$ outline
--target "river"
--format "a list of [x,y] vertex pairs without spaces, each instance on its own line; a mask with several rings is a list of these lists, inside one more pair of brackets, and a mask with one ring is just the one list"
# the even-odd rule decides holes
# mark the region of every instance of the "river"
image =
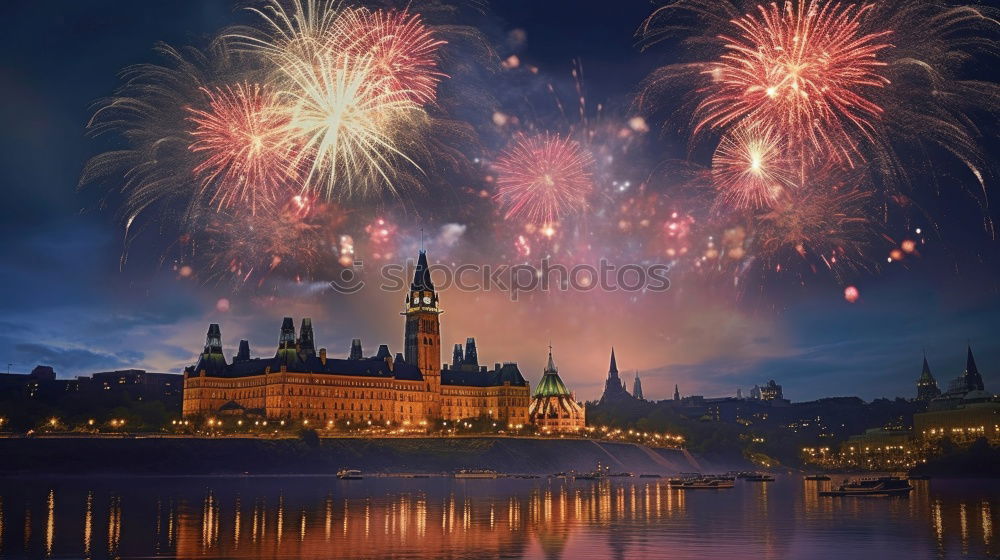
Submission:
[[0,480],[0,558],[440,558],[473,559],[493,558],[612,559],[800,558],[861,559],[988,558],[1000,555],[995,528],[1000,504],[1000,481],[914,481],[915,491],[907,498],[822,498],[816,490],[829,484],[786,474],[770,484],[738,481],[732,490],[670,490],[665,479],[623,478],[590,481],[555,478],[479,480],[383,478],[343,481],[328,477],[8,478]]

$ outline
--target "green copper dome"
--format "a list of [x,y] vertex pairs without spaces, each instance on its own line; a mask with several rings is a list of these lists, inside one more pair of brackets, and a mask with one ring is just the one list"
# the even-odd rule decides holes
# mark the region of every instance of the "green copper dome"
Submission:
[[542,379],[537,386],[533,394],[534,397],[571,396],[570,392],[560,377],[554,363],[550,349],[547,365]]

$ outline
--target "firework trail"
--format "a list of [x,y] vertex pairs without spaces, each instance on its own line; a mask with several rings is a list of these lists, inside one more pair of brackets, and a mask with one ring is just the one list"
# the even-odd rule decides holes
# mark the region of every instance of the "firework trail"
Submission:
[[519,136],[510,147],[503,152],[494,164],[497,174],[497,192],[495,196],[505,210],[505,219],[517,217],[523,218],[537,225],[551,226],[563,215],[580,211],[585,207],[587,196],[593,188],[590,171],[593,161],[592,156],[575,141],[553,134],[544,134],[532,136]]

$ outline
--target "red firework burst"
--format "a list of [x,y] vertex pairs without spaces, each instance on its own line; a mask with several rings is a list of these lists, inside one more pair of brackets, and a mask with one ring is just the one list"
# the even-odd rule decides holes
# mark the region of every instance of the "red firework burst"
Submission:
[[239,203],[248,203],[253,214],[261,203],[272,202],[295,175],[288,163],[294,146],[288,133],[288,116],[278,108],[275,96],[265,88],[256,84],[238,84],[232,87],[203,90],[208,99],[209,110],[189,108],[194,129],[190,132],[195,139],[188,149],[204,158],[193,171],[201,182],[203,192],[211,191],[211,202],[220,208]]
[[590,173],[594,158],[576,142],[552,133],[533,136],[519,136],[512,146],[506,149],[493,165],[498,173],[496,197],[505,209],[505,218],[522,217],[537,224],[551,224],[564,214],[579,211],[585,206],[587,196],[593,188]]
[[426,104],[435,101],[437,84],[445,75],[438,70],[438,50],[446,41],[438,39],[423,22],[421,16],[404,10],[396,11],[370,10],[363,8],[345,10],[338,19],[333,49],[353,57],[370,57],[377,75],[387,90],[395,92],[417,104]]
[[785,138],[772,126],[755,122],[748,125],[741,125],[724,135],[716,149],[712,162],[712,177],[722,202],[741,209],[771,206],[792,182]]
[[698,120],[696,131],[705,128],[727,128],[745,120],[773,125],[792,140],[824,151],[831,157],[843,157],[849,162],[855,149],[849,133],[851,129],[871,139],[875,124],[871,121],[881,115],[882,109],[872,97],[890,82],[881,74],[884,64],[877,59],[878,53],[889,46],[884,40],[891,32],[887,30],[867,31],[874,5],[868,4],[849,4],[820,0],[790,0],[757,6],[757,14],[749,13],[731,22],[732,31],[719,37],[724,44],[724,53],[705,71],[711,81],[702,92],[705,96],[696,109]]

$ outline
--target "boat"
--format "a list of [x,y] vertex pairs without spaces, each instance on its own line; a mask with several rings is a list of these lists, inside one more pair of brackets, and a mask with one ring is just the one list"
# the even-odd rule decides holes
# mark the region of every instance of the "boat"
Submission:
[[605,475],[608,477],[620,477],[618,478],[634,477],[634,473],[624,472],[618,472],[616,473],[612,473]]
[[735,481],[735,475],[727,473],[726,474],[714,475],[707,475],[708,477],[720,480],[731,481]]
[[776,479],[772,476],[767,474],[759,473],[755,473],[747,476],[743,477],[743,479],[749,482],[772,482]]
[[676,485],[680,485],[686,482],[702,478],[702,475],[699,473],[680,473],[675,476],[668,479],[668,484],[672,486]]
[[363,478],[362,471],[355,469],[342,469],[337,472],[337,478],[344,480],[359,480]]
[[929,480],[932,478],[928,475],[909,475],[908,479],[912,481],[913,480]]
[[893,476],[884,476],[886,477],[868,478],[843,482],[837,489],[828,491],[820,491],[818,495],[835,497],[846,496],[907,496],[913,489],[906,480]]
[[694,489],[733,489],[735,485],[734,481],[711,477],[698,477],[700,478],[691,479],[675,483],[674,481],[669,482],[670,488],[685,489],[683,490]]
[[499,473],[495,471],[482,469],[462,469],[464,470],[459,470],[454,473],[454,478],[461,479],[495,479],[499,477]]
[[832,479],[828,475],[820,474],[814,474],[810,475],[806,475],[803,480],[812,481],[828,481]]

